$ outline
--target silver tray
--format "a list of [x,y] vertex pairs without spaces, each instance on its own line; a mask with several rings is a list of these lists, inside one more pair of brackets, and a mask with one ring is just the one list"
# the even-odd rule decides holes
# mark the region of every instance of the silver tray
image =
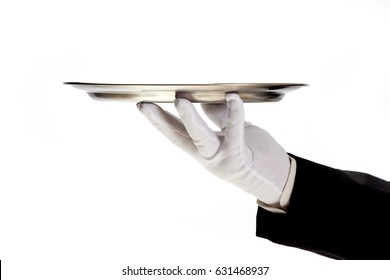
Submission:
[[225,102],[225,94],[231,92],[238,93],[244,102],[273,102],[281,100],[286,93],[307,85],[292,83],[224,83],[202,84],[116,84],[94,83],[66,82],[63,84],[71,85],[88,93],[93,99],[102,100],[115,100],[120,101],[168,103],[173,102],[177,98],[185,98],[192,102],[203,103],[218,103]]

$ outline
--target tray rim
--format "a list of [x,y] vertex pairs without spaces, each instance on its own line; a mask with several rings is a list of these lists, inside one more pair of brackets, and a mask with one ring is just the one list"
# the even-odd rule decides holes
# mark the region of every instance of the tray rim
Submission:
[[65,82],[62,84],[69,85],[74,85],[97,86],[150,86],[154,87],[163,86],[240,86],[238,85],[246,86],[244,85],[251,86],[264,86],[269,85],[267,86],[273,85],[286,86],[286,87],[290,86],[294,86],[301,87],[308,86],[308,84],[300,83],[280,83],[272,82],[256,83],[252,82],[248,83],[243,82],[235,83],[173,83],[175,84],[170,83],[166,83],[146,84],[142,83],[142,84],[119,83],[103,83],[81,82]]

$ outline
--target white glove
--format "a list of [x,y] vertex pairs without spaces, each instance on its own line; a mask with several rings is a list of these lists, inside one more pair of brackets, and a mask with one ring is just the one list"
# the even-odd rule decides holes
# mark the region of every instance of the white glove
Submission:
[[272,207],[279,207],[280,198],[288,177],[290,165],[289,157],[283,148],[265,130],[245,122],[243,103],[238,94],[230,93],[226,95],[227,103],[215,104],[202,104],[203,112],[222,130],[217,132],[212,131],[197,112],[192,103],[184,99],[176,99],[175,106],[181,119],[164,110],[154,103],[137,103],[138,108],[153,125],[172,142],[200,162],[205,168],[218,177],[237,186],[256,197],[262,203]]

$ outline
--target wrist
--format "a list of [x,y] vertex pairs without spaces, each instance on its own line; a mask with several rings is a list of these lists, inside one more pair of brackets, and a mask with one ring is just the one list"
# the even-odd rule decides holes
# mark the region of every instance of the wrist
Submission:
[[261,207],[269,211],[277,213],[286,213],[287,210],[290,202],[290,199],[294,184],[296,172],[296,163],[295,159],[289,156],[290,166],[288,175],[279,200],[277,203],[271,204],[266,204],[261,201],[257,198],[257,204]]

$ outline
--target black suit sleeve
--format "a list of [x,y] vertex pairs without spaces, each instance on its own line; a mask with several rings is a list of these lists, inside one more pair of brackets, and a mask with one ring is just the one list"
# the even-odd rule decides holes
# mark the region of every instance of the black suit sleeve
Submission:
[[338,259],[390,259],[390,232],[389,228],[390,214],[390,183],[370,175],[357,172],[344,171],[320,165],[290,154],[297,162],[297,167],[294,188],[291,195],[289,208],[286,214],[273,213],[258,207],[256,235],[270,240],[276,243],[295,247]]

